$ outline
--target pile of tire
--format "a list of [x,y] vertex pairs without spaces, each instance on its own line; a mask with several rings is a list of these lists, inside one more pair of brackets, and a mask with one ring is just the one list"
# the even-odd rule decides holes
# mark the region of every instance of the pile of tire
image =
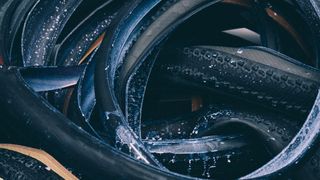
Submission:
[[318,92],[320,84],[319,58],[320,46],[320,3],[316,0],[119,0],[8,0],[0,3],[0,99],[0,179],[59,179],[67,177],[48,167],[38,158],[6,148],[8,144],[43,150],[64,166],[73,177],[81,179],[104,179],[108,178],[127,179],[290,179],[320,179],[320,151],[319,146],[320,120],[320,96]]

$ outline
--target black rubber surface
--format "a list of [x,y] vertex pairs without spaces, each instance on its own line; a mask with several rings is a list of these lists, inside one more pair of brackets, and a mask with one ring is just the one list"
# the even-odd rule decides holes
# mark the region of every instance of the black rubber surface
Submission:
[[12,180],[16,179],[17,180],[40,179],[47,179],[54,180],[63,179],[45,165],[42,163],[32,158],[16,152],[8,150],[2,149],[0,149],[0,177],[4,179]]

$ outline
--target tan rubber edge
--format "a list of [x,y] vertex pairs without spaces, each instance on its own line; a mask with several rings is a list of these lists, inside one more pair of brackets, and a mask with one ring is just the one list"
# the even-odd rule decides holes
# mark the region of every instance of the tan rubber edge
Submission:
[[[57,174],[64,179],[69,180],[78,180],[78,178],[70,172],[62,165],[50,155],[44,151],[42,150],[37,149],[23,146],[19,145],[11,144],[0,144],[0,149],[5,149],[17,152],[33,158],[41,162]],[[2,179],[0,178],[0,180],[4,180]]]

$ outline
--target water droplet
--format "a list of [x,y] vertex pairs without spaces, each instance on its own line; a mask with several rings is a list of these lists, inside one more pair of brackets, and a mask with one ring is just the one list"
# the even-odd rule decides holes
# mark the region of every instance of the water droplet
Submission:
[[237,52],[238,54],[242,54],[243,52],[243,50],[242,49],[238,49]]

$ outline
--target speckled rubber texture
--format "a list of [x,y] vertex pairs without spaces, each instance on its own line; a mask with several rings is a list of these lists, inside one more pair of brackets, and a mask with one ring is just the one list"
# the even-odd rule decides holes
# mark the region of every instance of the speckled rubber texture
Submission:
[[36,179],[40,179],[57,180],[62,179],[62,178],[52,171],[42,163],[32,158],[16,152],[8,150],[2,149],[0,149],[0,177],[7,180],[21,180]]
[[179,49],[175,49],[163,57],[166,61],[161,65],[160,70],[163,75],[168,79],[177,83],[187,84],[202,88],[247,101],[253,102],[262,106],[272,108],[290,114],[307,115],[315,99],[320,82],[320,75],[319,71],[289,61],[281,56],[272,54],[272,52],[256,53],[256,49],[244,48],[238,49],[234,48],[212,47],[198,46],[196,47],[187,47]]

